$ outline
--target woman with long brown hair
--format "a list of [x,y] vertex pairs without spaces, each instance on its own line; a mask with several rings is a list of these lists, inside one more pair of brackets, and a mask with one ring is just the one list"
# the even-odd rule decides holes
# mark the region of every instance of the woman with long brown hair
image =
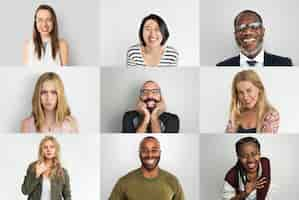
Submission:
[[23,59],[24,64],[33,66],[40,65],[47,65],[62,66],[68,64],[68,46],[66,41],[59,38],[58,31],[58,27],[57,18],[54,10],[51,6],[47,5],[40,5],[36,10],[34,17],[33,38],[25,43]]
[[71,133],[75,133],[79,131],[77,123],[75,119],[72,115],[66,99],[63,83],[59,75],[53,72],[46,72],[40,76],[35,86],[34,93],[32,99],[32,115],[23,120],[21,127],[21,132],[54,132]]
[[52,136],[45,136],[41,141],[39,147],[38,156],[38,160],[30,164],[27,170],[27,172],[22,185],[22,193],[28,196],[28,200],[61,200],[63,196],[63,200],[71,200],[71,196],[70,183],[69,176],[66,170],[62,167],[60,159],[60,146],[57,140]]
[[254,133],[258,132],[267,133],[275,133],[278,131],[279,123],[279,114],[277,110],[268,102],[264,86],[260,78],[256,72],[252,70],[243,70],[235,75],[232,86],[232,93],[230,111],[230,118],[225,132],[234,133]]

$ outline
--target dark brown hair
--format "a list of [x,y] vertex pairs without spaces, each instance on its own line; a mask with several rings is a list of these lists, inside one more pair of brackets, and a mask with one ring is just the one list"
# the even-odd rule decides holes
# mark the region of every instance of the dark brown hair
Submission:
[[38,11],[42,10],[46,10],[50,12],[51,14],[51,18],[53,22],[53,28],[51,32],[50,31],[51,44],[52,50],[51,48],[52,54],[52,58],[55,59],[58,51],[59,51],[59,46],[58,29],[57,18],[54,9],[48,5],[42,4],[37,8],[35,13],[34,20],[33,36],[34,50],[38,57],[38,59],[41,59],[42,52],[46,51],[45,50],[43,45],[42,42],[41,36],[37,29],[36,19]]

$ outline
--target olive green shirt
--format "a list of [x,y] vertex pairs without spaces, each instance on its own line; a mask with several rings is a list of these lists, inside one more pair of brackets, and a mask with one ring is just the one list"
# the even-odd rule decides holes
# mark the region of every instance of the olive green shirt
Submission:
[[[22,193],[26,195],[28,195],[28,200],[40,200],[41,196],[42,188],[42,175],[38,178],[36,178],[35,167],[36,162],[30,164],[27,170],[27,172],[22,185]],[[67,171],[63,168],[64,174],[64,182],[60,179],[54,178],[51,179],[51,200],[62,200],[62,198],[65,200],[71,200],[71,194],[69,177]]]
[[184,194],[181,186],[178,180],[175,176],[164,170],[160,169],[158,177],[152,178],[145,178],[142,173],[141,168],[135,170],[120,178],[114,187],[109,200],[184,200]]

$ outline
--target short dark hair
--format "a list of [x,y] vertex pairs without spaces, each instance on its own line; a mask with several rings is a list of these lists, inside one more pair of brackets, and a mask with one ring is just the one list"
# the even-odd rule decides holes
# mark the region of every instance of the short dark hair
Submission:
[[235,17],[234,22],[234,27],[236,27],[237,23],[239,20],[240,16],[244,15],[245,14],[251,14],[256,16],[258,20],[258,22],[260,22],[263,26],[263,21],[261,16],[256,12],[252,10],[244,10],[242,11]]
[[240,157],[240,150],[242,145],[248,143],[252,143],[256,144],[256,145],[258,149],[259,152],[260,150],[260,144],[258,140],[256,138],[252,137],[243,137],[245,138],[240,138],[242,139],[238,140],[235,146],[236,152],[238,157],[239,155]]
[[146,22],[146,21],[151,20],[153,20],[158,23],[159,27],[161,33],[163,38],[160,45],[164,45],[166,42],[169,36],[169,32],[166,24],[163,19],[159,16],[155,14],[151,14],[143,18],[142,22],[140,26],[139,33],[139,38],[143,46],[145,46],[146,45],[143,37],[143,29]]
[[139,149],[141,149],[142,144],[147,140],[152,140],[156,141],[160,146],[160,143],[158,139],[152,136],[148,136],[144,137],[141,141],[139,145]]

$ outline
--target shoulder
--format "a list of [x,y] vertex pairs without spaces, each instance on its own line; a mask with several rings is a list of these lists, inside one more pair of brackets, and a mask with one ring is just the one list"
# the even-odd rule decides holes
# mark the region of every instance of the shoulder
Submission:
[[177,114],[167,112],[163,112],[160,116],[161,119],[167,119],[165,120],[172,119],[179,120],[179,118]]
[[236,185],[237,183],[237,167],[235,166],[231,168],[230,169],[227,173],[226,172],[225,178],[224,178],[226,182],[227,182],[233,186],[236,187],[235,183]]
[[236,57],[232,57],[225,60],[216,64],[216,66],[240,66],[240,57],[238,56],[234,56]]
[[134,54],[139,53],[140,53],[141,47],[141,45],[140,44],[136,44],[134,45],[133,45],[129,47],[127,52],[128,56],[133,54],[136,53]]
[[264,121],[268,122],[275,121],[279,120],[280,116],[278,111],[273,108],[270,109],[270,110],[265,113],[264,117]]
[[35,162],[31,162],[28,166],[27,171],[34,171],[35,169],[35,167],[38,161],[33,161]]
[[161,169],[160,170],[160,175],[163,180],[171,186],[174,190],[178,190],[179,187],[181,187],[180,184],[179,179],[173,174],[165,170]]
[[172,54],[178,56],[179,54],[179,53],[174,47],[170,46],[166,46],[165,49],[166,53]]
[[74,116],[68,115],[70,116],[66,116],[63,122],[63,129],[66,129],[62,131],[64,131],[76,133],[74,132],[78,132],[78,125],[77,120]]
[[21,125],[21,132],[35,132],[35,130],[34,117],[32,116],[30,116],[22,120]]
[[62,48],[67,48],[68,46],[68,44],[66,40],[62,38],[60,38],[59,41],[59,47]]
[[265,52],[265,63],[268,63],[268,65],[273,66],[292,66],[292,60],[290,58],[276,55],[268,53],[269,52]]
[[132,111],[128,111],[124,113],[124,118],[133,118],[139,116],[139,113],[137,111],[133,110]]
[[140,168],[136,169],[135,169],[129,172],[125,175],[119,178],[118,183],[119,184],[125,184],[125,185],[132,180],[136,179],[136,176],[137,178],[140,174],[141,173]]

